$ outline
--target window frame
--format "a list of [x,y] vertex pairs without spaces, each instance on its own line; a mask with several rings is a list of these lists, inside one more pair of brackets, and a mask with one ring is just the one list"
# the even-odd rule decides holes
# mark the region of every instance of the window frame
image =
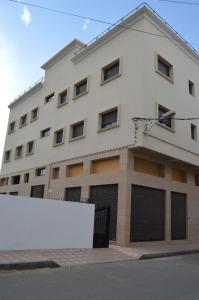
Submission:
[[[75,100],[80,97],[88,93],[89,84],[89,80],[88,76],[83,79],[75,83],[73,89],[73,100]],[[77,89],[77,86],[80,85],[85,82],[86,80],[87,86],[87,87],[85,91],[77,95],[76,93]]]
[[[47,104],[51,103],[55,98],[55,92],[52,92],[46,96],[44,100],[44,103]],[[52,98],[54,99],[51,99]]]
[[[174,83],[174,72],[173,68],[174,69],[173,65],[159,54],[157,53],[155,53],[155,68],[156,72],[164,78],[168,80],[169,82]],[[170,75],[168,76],[160,71],[158,67],[158,64],[159,60],[168,67],[169,67],[169,71]]]
[[[11,160],[11,155],[12,151],[13,150],[9,149],[5,151],[4,154],[4,160],[3,158],[4,162],[5,163],[9,163]],[[7,151],[8,152],[10,153],[9,158],[8,160],[5,159]]]
[[[158,120],[156,124],[159,126],[172,132],[175,133],[175,119],[173,118],[171,118],[171,127],[168,126],[164,123],[159,121]],[[159,119],[159,108],[163,109],[161,110],[166,110],[165,113],[171,110],[161,104],[157,103],[157,109],[156,116],[157,114],[157,119]]]
[[[35,169],[35,177],[42,177],[46,176],[47,172],[47,171],[46,167],[39,167]],[[40,175],[38,175],[38,170],[43,170],[41,171],[45,170],[44,174]]]
[[[192,95],[190,96],[195,97],[195,85],[193,81],[189,80],[188,81],[188,89],[189,95]],[[190,87],[191,84],[191,89]],[[191,90],[191,94],[190,92]]]
[[[48,127],[40,131],[40,138],[42,139],[47,137],[50,136],[51,127]],[[49,131],[49,135],[43,136],[42,137],[42,132],[46,131],[46,133],[48,129]]]
[[[51,179],[54,180],[58,180],[60,176],[60,167],[58,166],[54,167],[52,167],[51,175]],[[55,170],[57,170],[58,168],[58,176],[57,177],[55,176],[56,172]]]
[[[68,88],[58,94],[57,104],[57,108],[59,108],[67,104],[69,99],[69,89]],[[60,103],[61,96],[63,95],[66,94],[66,101],[64,103]]]
[[[84,118],[83,120],[76,122],[70,125],[69,140],[70,142],[76,140],[80,139],[85,137],[85,133],[86,121]],[[73,127],[76,125],[82,124],[80,123],[83,123],[83,134],[81,136],[73,137]]]
[[[98,114],[98,132],[102,132],[110,129],[115,128],[120,126],[120,113],[121,109],[119,104],[118,106],[113,107],[102,112]],[[112,125],[102,128],[102,116],[107,113],[114,111],[115,110],[117,110],[117,122]]]
[[[61,145],[63,145],[65,141],[65,127],[63,128],[61,128],[55,131],[54,130],[53,139],[53,146],[55,147]],[[59,131],[63,131],[63,135],[62,142],[58,143],[56,143],[56,135]]]
[[[23,152],[24,148],[23,144],[20,145],[15,148],[15,158],[15,159],[19,159],[23,157]],[[21,155],[19,156],[16,155],[17,154],[17,150],[20,146],[22,148]]]
[[[30,121],[30,122],[34,122],[34,121],[38,120],[39,116],[39,107],[35,107],[35,108],[31,110]],[[36,118],[33,118],[33,114],[35,110],[37,110],[37,114]]]
[[[19,129],[23,128],[23,127],[27,126],[28,122],[28,113],[25,114],[20,117],[19,125]],[[26,115],[26,123],[24,124],[22,124],[22,118],[25,117]]]
[[[198,138],[197,135],[197,126],[195,124],[191,123],[190,126],[191,124],[191,140],[196,141],[196,143]],[[192,128],[194,130],[192,133]],[[193,132],[193,136],[192,138],[192,134]]]
[[[26,156],[34,154],[35,146],[35,140],[30,140],[32,141],[27,142],[26,147]],[[29,143],[33,143],[33,147],[31,152],[28,152],[28,147]]]
[[[9,123],[8,128],[8,135],[9,135],[15,132],[16,126],[16,121],[13,121]],[[13,124],[14,122],[14,126],[13,130],[10,130],[10,125]]]
[[[121,57],[116,59],[115,60],[101,68],[101,78],[100,85],[103,85],[121,76],[122,72],[121,71],[121,65],[122,61]],[[104,71],[110,68],[116,64],[118,62],[119,64],[119,70],[118,74],[115,75],[110,78],[109,78],[105,80],[104,79]]]

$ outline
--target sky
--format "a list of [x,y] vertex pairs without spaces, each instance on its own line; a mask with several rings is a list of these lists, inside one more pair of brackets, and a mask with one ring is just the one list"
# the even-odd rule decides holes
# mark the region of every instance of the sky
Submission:
[[[72,40],[77,38],[87,43],[107,28],[107,25],[88,20],[51,12],[22,4],[22,0],[18,0],[18,4],[8,0],[0,0],[0,162],[2,158],[4,143],[9,113],[8,105],[14,98],[25,90],[44,75],[43,70],[39,67]],[[115,22],[142,3],[142,1],[118,0],[75,0],[71,1],[63,0],[23,0],[26,2],[51,8],[65,11],[113,23]],[[146,2],[195,48],[199,51],[199,37],[198,33],[199,23],[199,6],[169,3],[158,0],[151,0]],[[199,4],[199,0],[194,1]]]

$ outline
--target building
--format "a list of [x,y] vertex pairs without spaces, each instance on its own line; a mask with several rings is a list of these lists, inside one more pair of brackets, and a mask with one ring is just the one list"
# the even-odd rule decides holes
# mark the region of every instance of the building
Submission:
[[[198,222],[199,208],[199,148],[197,132],[199,124],[199,120],[190,120],[180,121],[175,118],[199,117],[199,56],[195,50],[167,24],[146,5],[142,5],[129,16],[100,36],[92,44],[85,45],[77,39],[73,41],[44,64],[45,78],[37,83],[10,104],[10,114],[0,178],[0,193],[27,195],[36,197],[100,203],[111,205],[111,215],[110,238],[118,244],[129,246],[135,243],[156,241],[169,242],[195,241],[199,239],[199,226]],[[138,117],[157,119],[153,121],[131,119]]]

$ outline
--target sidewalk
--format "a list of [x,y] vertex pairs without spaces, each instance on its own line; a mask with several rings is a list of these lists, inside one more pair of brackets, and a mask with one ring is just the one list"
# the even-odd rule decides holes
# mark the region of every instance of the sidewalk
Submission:
[[7,269],[15,269],[15,266],[26,268],[30,268],[45,267],[49,265],[49,267],[54,263],[61,267],[68,267],[76,265],[90,264],[97,263],[117,262],[122,261],[129,261],[143,259],[147,259],[170,256],[195,253],[199,253],[199,243],[192,244],[183,242],[176,245],[169,244],[167,245],[145,245],[135,246],[131,248],[117,246],[111,245],[110,248],[102,249],[73,249],[39,250],[29,250],[7,251],[0,251],[0,270],[7,267],[4,266],[11,266]]

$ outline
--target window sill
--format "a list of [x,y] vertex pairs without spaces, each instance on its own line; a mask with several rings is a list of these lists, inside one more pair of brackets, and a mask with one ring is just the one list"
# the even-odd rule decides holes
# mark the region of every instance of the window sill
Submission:
[[15,160],[22,158],[24,156],[17,156],[19,157],[15,157]]
[[161,127],[171,132],[175,133],[175,129],[171,127],[171,128],[162,123],[158,122],[156,124]]
[[26,153],[26,156],[29,156],[34,154],[34,152],[30,152],[32,153]]
[[32,123],[37,120],[38,120],[38,116],[37,118],[32,119],[31,118],[30,123]]
[[20,125],[19,128],[20,129],[28,125],[26,124],[22,125]]
[[57,106],[58,109],[64,106],[69,102],[67,101],[61,104],[58,103]]
[[118,74],[106,80],[101,80],[100,85],[102,86],[111,81],[121,76],[121,73]]
[[156,68],[156,73],[157,73],[161,76],[166,79],[173,84],[174,84],[174,81],[172,77],[169,77],[162,73],[157,69]]
[[98,128],[98,133],[106,131],[110,129],[111,129],[119,127],[119,124],[116,124],[111,126],[103,128]]
[[72,138],[71,139],[70,137],[69,142],[72,142],[80,139],[85,138],[85,135],[83,135],[78,137]]
[[78,95],[74,95],[73,98],[73,100],[75,100],[84,95],[88,93],[88,90]]
[[53,144],[53,147],[56,147],[64,144],[64,140],[63,142],[55,144]]

